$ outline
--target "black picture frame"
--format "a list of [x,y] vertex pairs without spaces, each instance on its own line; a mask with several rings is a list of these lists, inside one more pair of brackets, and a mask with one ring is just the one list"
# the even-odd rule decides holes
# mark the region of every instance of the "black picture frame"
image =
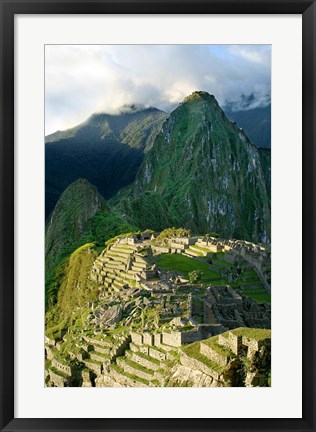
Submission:
[[[296,0],[200,0],[196,1],[190,0],[148,0],[144,1],[124,0],[113,1],[101,0],[78,0],[74,1],[48,0],[0,0],[1,56],[1,96],[0,129],[1,133],[0,158],[0,196],[1,202],[0,219],[1,223],[0,242],[0,332],[0,427],[1,431],[122,431],[173,431],[178,430],[215,431],[258,430],[281,431],[314,431],[316,410],[315,397],[315,322],[313,313],[316,309],[315,298],[315,232],[314,228],[315,202],[315,136],[316,114],[315,106],[316,96],[315,78],[316,74],[316,1]],[[303,329],[303,417],[299,419],[223,419],[92,419],[26,419],[14,417],[14,18],[15,14],[71,14],[77,14],[214,14],[302,14],[303,30],[303,201]]]

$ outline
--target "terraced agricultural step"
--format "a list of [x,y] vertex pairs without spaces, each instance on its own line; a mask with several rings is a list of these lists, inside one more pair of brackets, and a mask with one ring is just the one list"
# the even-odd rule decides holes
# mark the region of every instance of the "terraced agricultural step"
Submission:
[[131,276],[135,278],[135,275],[139,273],[139,269],[135,270],[136,269],[132,270],[134,269],[128,269],[126,273]]
[[175,351],[175,347],[173,346],[172,346],[165,344],[161,343],[159,346],[159,348],[163,349],[166,353],[170,353],[172,351],[174,352]]
[[117,278],[116,277],[113,283],[112,282],[112,287],[121,289],[125,284],[126,283],[121,281]]
[[210,252],[210,251],[205,248],[201,247],[196,244],[190,246],[189,250],[199,254],[199,256],[203,256],[205,257],[212,252]]
[[135,255],[134,258],[135,258],[135,262],[138,263],[147,265],[147,261],[142,257],[138,255]]
[[132,266],[132,270],[136,270],[141,271],[147,267],[147,264],[141,263],[133,262]]
[[248,274],[250,275],[245,274],[243,275],[241,275],[240,280],[243,281],[247,282],[248,281],[260,281],[260,280],[257,275],[258,274]]
[[91,370],[97,375],[101,375],[103,370],[103,362],[102,362],[95,360],[89,359],[85,359],[87,360],[83,360],[82,362],[87,368]]
[[89,353],[90,359],[95,361],[107,364],[111,363],[110,362],[111,357],[107,354],[100,353],[95,351],[90,351]]
[[211,264],[210,266],[209,264],[209,268],[214,272],[218,274],[220,274],[220,272],[224,269],[221,267],[219,267],[215,265]]
[[175,242],[171,242],[170,245],[171,248],[176,249],[182,251],[188,248],[188,245],[180,243]]
[[214,259],[212,259],[212,265],[218,267],[218,268],[223,270],[224,269],[228,270],[233,266],[231,266],[227,263],[220,260]]
[[113,283],[111,286],[112,291],[116,293],[119,293],[122,289],[122,285],[121,285],[117,283]]
[[113,280],[114,280],[116,276],[118,273],[119,272],[113,269],[107,269],[107,276],[105,276]]
[[136,353],[132,351],[126,351],[125,355],[128,358],[136,363],[137,363],[144,367],[153,371],[157,371],[160,367],[160,362],[155,359],[154,359],[147,355],[140,352]]
[[153,379],[154,379],[154,372],[147,368],[129,359],[125,358],[117,358],[116,361],[119,366],[126,372],[131,374],[137,377],[145,379],[149,381]]
[[125,371],[120,366],[116,364],[113,364],[109,366],[110,370],[110,376],[117,382],[121,385],[125,387],[148,387],[149,385],[149,381],[135,376]]
[[119,262],[117,262],[111,261],[107,263],[106,268],[107,269],[108,269],[125,270],[126,266],[126,265]]
[[50,368],[48,369],[47,370],[47,375],[49,375],[50,379],[50,380],[55,386],[60,387],[65,387],[67,386],[69,381],[69,377],[65,375],[61,372],[54,368]]
[[90,345],[95,346],[93,345],[103,346],[101,347],[111,348],[113,345],[113,343],[111,339],[109,338],[103,338],[101,339],[84,335],[82,338],[82,339]]
[[105,347],[100,345],[94,344],[93,345],[93,350],[97,353],[108,355],[109,355],[111,351],[111,347]]
[[241,289],[246,290],[261,290],[265,288],[261,282],[256,283],[252,282],[239,282],[239,285]]
[[123,245],[119,246],[117,245],[113,245],[110,250],[111,251],[123,253],[127,254],[131,254],[135,252],[136,250],[136,248],[130,245]]
[[127,252],[123,252],[115,250],[114,251],[110,250],[112,251],[107,252],[107,256],[113,258],[111,259],[121,260],[125,262],[129,259],[130,254]]
[[135,353],[141,352],[142,353],[148,355],[148,356],[160,361],[166,361],[168,352],[159,346],[160,347],[149,345],[138,345],[134,343],[130,343],[130,350]]
[[120,282],[124,284],[123,285],[129,284],[131,280],[131,279],[126,277],[126,273],[121,273],[117,274],[115,281],[116,280]]
[[108,282],[106,283],[111,284],[113,282],[114,278],[112,277],[107,277],[109,276],[105,277],[104,282]]
[[197,342],[193,344],[180,350],[180,361],[183,366],[189,367],[193,369],[196,369],[208,375],[217,380],[225,368],[221,365],[213,361],[204,355],[200,351],[200,344],[201,343]]
[[200,351],[202,355],[204,355],[209,358],[216,363],[222,366],[223,366],[227,365],[230,359],[233,355],[233,353],[229,350],[218,343],[218,338],[216,339],[210,339],[206,341],[202,341],[200,345]]
[[199,252],[195,251],[190,248],[188,249],[186,249],[184,255],[187,255],[193,257],[203,257],[204,255]]

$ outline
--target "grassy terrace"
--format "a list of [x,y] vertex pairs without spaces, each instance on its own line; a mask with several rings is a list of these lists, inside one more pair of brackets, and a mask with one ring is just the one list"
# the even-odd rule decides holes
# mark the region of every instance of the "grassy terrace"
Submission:
[[187,279],[189,273],[195,270],[199,270],[203,271],[202,283],[207,283],[211,281],[219,281],[219,274],[215,272],[210,269],[208,264],[189,257],[178,254],[162,254],[157,257],[156,263],[163,268],[176,271],[183,274]]
[[[247,289],[242,287],[242,284],[239,288],[239,283],[246,285],[251,283],[255,284],[256,283],[261,284],[261,282],[254,270],[250,268],[246,273],[248,277],[253,276],[253,280],[243,280],[245,274],[241,276],[240,280],[237,280],[233,283],[221,278],[219,274],[211,270],[210,266],[205,262],[179,254],[160,254],[156,260],[156,264],[167,270],[173,270],[180,273],[185,277],[188,278],[189,273],[194,270],[200,270],[204,272],[200,283],[207,285],[211,284],[216,285],[230,285],[235,288],[240,289],[243,293],[254,300],[258,303],[271,302],[271,294],[264,289],[265,288]],[[219,260],[226,263],[228,270],[232,265],[221,259]],[[250,265],[245,264],[244,268],[248,269]],[[222,257],[223,255],[217,254]]]
[[126,357],[119,357],[118,359],[124,361],[126,365],[127,365],[134,369],[148,374],[149,375],[154,375],[154,372],[151,370],[147,368],[132,360],[131,360]]
[[220,354],[225,357],[229,358],[233,356],[233,353],[227,348],[223,346],[218,343],[218,336],[214,337],[209,339],[203,340],[203,344],[204,344],[208,346],[213,349]]
[[253,339],[257,340],[257,341],[266,339],[271,338],[271,331],[270,329],[266,329],[246,328],[236,328],[238,329],[230,330],[231,334],[232,333],[236,336],[244,336]]
[[271,303],[271,293],[270,293],[263,288],[253,289],[245,289],[239,288],[240,291],[257,302],[258,303]]
[[[139,352],[136,353],[136,355],[157,365],[160,365],[160,361],[143,353],[139,351]],[[128,352],[132,353],[131,351]]]
[[149,381],[143,378],[141,378],[130,373],[124,371],[121,367],[116,364],[112,364],[111,367],[113,369],[119,374],[123,376],[125,376],[136,382],[140,382],[148,386],[149,385]]
[[191,357],[203,363],[210,369],[215,371],[216,372],[220,373],[226,368],[214,362],[207,357],[200,353],[200,342],[196,342],[194,343],[189,345],[183,348],[182,347],[182,351],[190,357]]

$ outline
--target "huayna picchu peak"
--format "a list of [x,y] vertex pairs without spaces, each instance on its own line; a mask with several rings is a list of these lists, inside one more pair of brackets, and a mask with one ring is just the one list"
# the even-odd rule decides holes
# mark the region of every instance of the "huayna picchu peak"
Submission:
[[181,225],[198,232],[216,231],[227,237],[240,238],[256,241],[268,242],[270,238],[270,210],[269,195],[259,153],[243,131],[233,122],[229,121],[214,97],[205,92],[195,92],[183,101],[170,115],[163,125],[141,166],[134,183],[127,191],[125,199],[121,199],[118,207],[135,224],[143,229],[148,222],[152,229],[163,229],[161,221],[167,221],[168,225]]

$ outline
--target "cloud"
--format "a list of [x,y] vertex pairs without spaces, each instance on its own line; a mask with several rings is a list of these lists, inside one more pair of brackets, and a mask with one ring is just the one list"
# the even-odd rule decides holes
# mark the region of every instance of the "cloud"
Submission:
[[271,74],[271,49],[269,45],[61,45],[47,45],[45,49],[45,112],[46,134],[71,127],[83,121],[94,112],[115,112],[121,105],[134,103],[154,106],[168,111],[194,90],[204,90],[215,95],[221,105],[231,103],[236,107],[249,108],[249,103],[246,107],[243,101],[252,96],[252,106],[263,106],[270,100]]

